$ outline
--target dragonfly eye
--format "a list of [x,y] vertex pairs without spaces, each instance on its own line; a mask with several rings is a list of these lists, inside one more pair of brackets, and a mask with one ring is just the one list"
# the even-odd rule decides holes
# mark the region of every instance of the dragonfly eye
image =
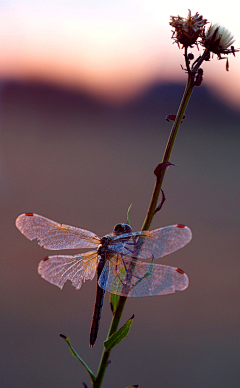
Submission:
[[123,234],[130,233],[132,232],[132,228],[128,225],[127,224],[123,224],[119,223],[120,224],[116,224],[114,228],[113,232],[115,235],[119,235]]

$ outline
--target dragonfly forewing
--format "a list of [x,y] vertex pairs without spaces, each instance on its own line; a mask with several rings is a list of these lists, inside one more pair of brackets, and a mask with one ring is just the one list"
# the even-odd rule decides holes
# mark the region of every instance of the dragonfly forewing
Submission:
[[140,259],[147,259],[152,258],[157,259],[174,252],[179,249],[185,246],[191,240],[192,236],[191,230],[186,226],[178,224],[161,228],[150,231],[134,232],[130,234],[121,236],[117,236],[111,244],[116,244],[117,247],[116,250],[125,256],[131,257],[135,256]]
[[19,216],[16,221],[16,225],[19,230],[30,240],[37,239],[39,245],[47,249],[53,250],[83,248],[97,248],[100,243],[100,238],[92,232],[79,228],[63,224],[58,223],[42,216],[32,213],[26,213]]

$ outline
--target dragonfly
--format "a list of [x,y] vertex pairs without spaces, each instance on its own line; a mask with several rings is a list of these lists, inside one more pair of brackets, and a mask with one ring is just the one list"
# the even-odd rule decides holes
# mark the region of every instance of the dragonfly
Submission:
[[[141,297],[157,295],[164,295],[185,290],[189,284],[189,279],[184,271],[176,267],[153,263],[154,259],[158,259],[179,249],[189,243],[192,237],[191,231],[187,226],[179,224],[164,227],[149,231],[132,232],[130,225],[122,223],[115,225],[113,232],[101,238],[90,231],[56,222],[37,214],[31,213],[20,214],[16,221],[16,225],[20,232],[30,240],[37,239],[39,245],[46,249],[52,250],[94,248],[94,250],[74,255],[61,255],[47,256],[39,263],[38,272],[44,279],[62,289],[66,281],[70,280],[75,288],[80,289],[85,280],[92,280],[97,272],[97,289],[90,333],[90,347],[93,347],[97,338],[105,291],[127,297]],[[143,262],[138,259],[148,260],[150,262]]]

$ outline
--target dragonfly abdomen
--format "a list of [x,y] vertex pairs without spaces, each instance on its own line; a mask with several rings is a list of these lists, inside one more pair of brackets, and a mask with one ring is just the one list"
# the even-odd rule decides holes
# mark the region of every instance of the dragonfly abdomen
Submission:
[[[97,282],[96,296],[93,314],[92,319],[90,334],[90,341],[89,345],[91,349],[94,345],[97,338],[99,327],[104,298],[105,292],[105,290],[101,288],[100,287]],[[106,261],[104,249],[103,251],[102,246],[100,246],[99,250],[98,248],[98,253],[102,254],[97,268],[97,280],[98,280],[104,267]]]
[[94,345],[97,338],[99,327],[101,315],[101,313],[103,305],[105,290],[101,289],[97,283],[97,285],[96,298],[94,308],[91,326],[90,337],[90,341],[89,346],[92,348]]

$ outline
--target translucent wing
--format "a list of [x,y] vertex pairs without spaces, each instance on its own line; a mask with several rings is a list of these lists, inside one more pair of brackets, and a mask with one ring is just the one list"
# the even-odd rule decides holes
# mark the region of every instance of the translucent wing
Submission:
[[[181,248],[191,241],[192,235],[191,230],[187,226],[181,225],[173,225],[161,228],[150,231],[134,232],[134,233],[118,236],[111,242],[111,249],[120,252],[122,255],[130,257],[135,256],[141,259],[153,258],[157,259],[173,252]],[[114,243],[117,246],[114,249]]]
[[16,225],[19,230],[30,240],[37,239],[39,245],[47,249],[54,250],[64,249],[81,248],[92,248],[97,247],[100,243],[100,238],[92,232],[82,229],[58,223],[51,220],[42,216],[32,213],[27,213],[19,216],[16,221]]
[[95,275],[97,265],[98,257],[96,251],[88,252],[73,256],[63,256],[65,255],[51,256],[47,257],[39,263],[38,269],[38,273],[46,280],[62,289],[66,281],[69,280],[73,283],[72,284],[76,289],[80,289],[83,281],[88,280],[92,280]]
[[189,281],[187,275],[180,269],[173,267],[164,265],[142,262],[138,260],[132,260],[128,258],[124,258],[124,260],[119,260],[117,264],[115,264],[111,261],[107,261],[98,282],[100,287],[111,293],[129,297],[140,297],[158,295],[164,295],[173,293],[176,291],[183,291],[188,287]]

